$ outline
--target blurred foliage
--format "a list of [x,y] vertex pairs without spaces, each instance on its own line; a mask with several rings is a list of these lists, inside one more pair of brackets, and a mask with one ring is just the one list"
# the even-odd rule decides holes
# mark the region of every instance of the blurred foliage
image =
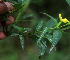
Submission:
[[[32,13],[36,15],[30,18],[28,16],[27,20],[29,19],[31,20],[35,20],[33,21],[24,21],[16,24],[19,26],[30,28],[29,27],[35,28],[37,24],[39,20],[44,20],[46,23],[49,19],[48,17],[44,15],[39,13],[39,12],[43,12],[47,13],[55,18],[59,19],[58,18],[58,14],[61,13],[63,17],[66,17],[69,21],[70,19],[70,7],[66,1],[67,0],[60,0],[62,1],[58,0],[31,0],[31,2],[23,15],[30,13],[30,14]],[[35,60],[39,60],[38,57],[38,53],[39,53],[38,49],[39,49],[37,45],[26,36],[24,36],[25,42],[24,40],[25,44],[25,49],[23,50],[22,48],[18,37],[9,37],[0,41],[0,60],[31,60],[31,59]],[[69,32],[67,33],[63,33],[63,34],[62,38],[61,38],[56,46],[57,46],[56,51],[53,50],[49,55],[48,51],[49,52],[50,44],[49,46],[46,50],[46,52],[44,56],[43,55],[41,60],[57,60],[55,59],[60,60],[70,60],[70,56],[69,58],[70,52],[70,36],[69,36],[70,34],[67,34],[70,33],[70,29],[67,30],[65,30],[65,32]],[[14,12],[13,17],[16,18],[18,12],[16,13],[15,14]],[[36,20],[37,22],[35,22]]]

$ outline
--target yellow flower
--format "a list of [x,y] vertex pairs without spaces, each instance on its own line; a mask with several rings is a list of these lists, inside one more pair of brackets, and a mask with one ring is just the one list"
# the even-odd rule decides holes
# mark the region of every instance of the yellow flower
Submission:
[[59,19],[61,16],[61,14],[59,14]]
[[65,23],[69,22],[66,18],[62,19],[61,14],[59,14],[60,21],[64,22]]
[[62,19],[61,14],[59,14],[60,22]]
[[69,22],[66,18],[61,20],[64,22],[65,23]]

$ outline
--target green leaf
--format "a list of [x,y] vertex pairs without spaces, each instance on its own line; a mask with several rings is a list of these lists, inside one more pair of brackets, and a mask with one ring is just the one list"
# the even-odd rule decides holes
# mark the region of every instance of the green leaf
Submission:
[[44,55],[45,51],[45,46],[41,45],[41,47],[39,53],[40,55]]
[[38,44],[39,47],[41,48],[42,45],[46,47],[47,47],[46,42],[43,38]]
[[53,39],[52,46],[54,47],[57,43],[61,37],[62,35],[62,31],[58,29],[56,30],[54,30],[53,35]]
[[69,5],[70,7],[70,0],[66,0]]
[[45,49],[46,49],[44,45],[40,42],[39,45],[40,49],[39,50],[39,56],[44,55],[45,51]]
[[13,25],[12,25],[14,29],[16,29],[19,34],[21,34],[31,31],[31,28],[24,28]]
[[43,30],[40,35],[38,41],[37,39],[37,43],[39,43],[44,35],[47,31],[47,27],[44,27]]
[[52,43],[53,39],[51,35],[48,33],[44,36]]
[[19,35],[21,46],[22,44],[23,51],[24,49],[24,39],[23,35]]
[[24,30],[26,30],[30,31],[32,29],[30,28],[24,28]]
[[[53,45],[53,39],[52,34],[51,36],[48,32],[45,36]],[[53,48],[56,50],[56,47]],[[51,49],[50,48],[50,50],[51,50]]]
[[41,59],[41,49],[39,49],[39,59]]
[[45,51],[45,46],[44,45],[40,45],[42,46],[41,51],[41,55],[44,55]]
[[16,23],[14,24],[16,24],[18,20],[27,7],[29,5],[30,1],[28,0],[24,3],[26,4],[21,8],[19,13],[16,19]]
[[[15,2],[14,4],[10,4],[14,7],[14,10],[10,12],[13,12],[11,14],[15,12],[16,12],[24,7],[24,4],[28,3],[27,2],[27,1],[23,3],[22,3],[18,2],[20,3]],[[21,1],[23,2],[23,0]],[[11,0],[11,2],[12,2],[12,1]],[[13,2],[14,2],[14,1],[13,0]]]
[[18,0],[19,3],[22,4],[27,0]]
[[[54,27],[55,26],[53,21],[51,20],[49,20],[46,24],[47,28],[49,29]],[[49,33],[53,32],[51,31],[53,30],[48,30]]]
[[41,20],[38,24],[36,28],[37,31],[39,31],[43,24],[43,20]]
[[14,4],[13,6],[15,10],[16,11],[22,7],[22,4],[16,3],[18,4]]
[[31,31],[31,28],[24,28],[23,30],[24,32],[22,33],[25,33],[26,35],[26,33]]
[[14,29],[17,29],[19,32],[20,33],[22,34],[24,30],[23,29],[23,28],[13,25]]
[[[51,16],[45,13],[42,14],[44,14],[51,18],[51,19],[54,23],[56,27],[57,24],[57,20],[55,19]],[[41,11],[40,13],[42,13]]]
[[53,28],[55,26],[53,21],[51,20],[49,20],[46,24],[47,28],[50,29],[48,28]]
[[28,15],[21,16],[19,19],[19,20],[29,17],[33,16],[33,14],[26,14]]
[[62,35],[62,31],[58,29],[57,29],[55,30],[54,30],[53,34],[53,38],[52,45],[50,49],[50,52],[53,48],[56,49],[55,46],[61,37]]
[[[45,46],[41,43],[46,41],[41,40],[43,41],[38,43],[39,48],[40,46],[39,53],[39,57],[41,57],[41,55],[44,55],[46,47],[45,49]],[[45,44],[46,44],[47,43],[45,43]]]

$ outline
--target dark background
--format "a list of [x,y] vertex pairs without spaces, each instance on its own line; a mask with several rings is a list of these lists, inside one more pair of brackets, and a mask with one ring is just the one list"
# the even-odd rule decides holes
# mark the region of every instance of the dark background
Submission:
[[[17,26],[25,28],[35,28],[38,23],[38,22],[35,21],[45,20],[43,21],[46,22],[51,18],[49,18],[45,15],[39,13],[39,12],[43,12],[48,14],[59,20],[59,13],[62,14],[63,19],[64,18],[68,18],[66,19],[70,20],[70,7],[66,1],[67,0],[31,0],[31,1],[25,12],[24,11],[23,15],[30,14],[34,14],[34,16],[30,18],[25,19],[28,20],[32,20],[34,21],[29,21],[19,22],[18,21]],[[0,60],[39,60],[38,55],[39,57],[39,48],[36,44],[36,43],[33,42],[29,37],[25,36],[24,37],[24,45],[25,43],[24,48],[25,48],[23,51],[21,44],[20,45],[20,40],[18,36],[15,37],[14,35],[14,37],[10,36],[9,35],[6,39],[0,40]],[[61,38],[57,44],[56,47],[57,50],[55,52],[54,48],[51,52],[50,54],[49,52],[51,46],[50,45],[46,48],[46,52],[44,56],[43,55],[41,60],[70,60],[70,34],[64,33],[63,33]],[[18,12],[15,13],[11,16],[15,17],[13,18],[16,19]],[[66,30],[64,31],[70,33],[70,29]]]

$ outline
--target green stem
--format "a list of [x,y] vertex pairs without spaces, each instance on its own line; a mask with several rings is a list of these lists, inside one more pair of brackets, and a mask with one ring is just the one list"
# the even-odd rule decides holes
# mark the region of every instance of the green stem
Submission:
[[58,28],[59,26],[62,22],[61,20],[57,25],[58,26],[53,27],[55,28]]

